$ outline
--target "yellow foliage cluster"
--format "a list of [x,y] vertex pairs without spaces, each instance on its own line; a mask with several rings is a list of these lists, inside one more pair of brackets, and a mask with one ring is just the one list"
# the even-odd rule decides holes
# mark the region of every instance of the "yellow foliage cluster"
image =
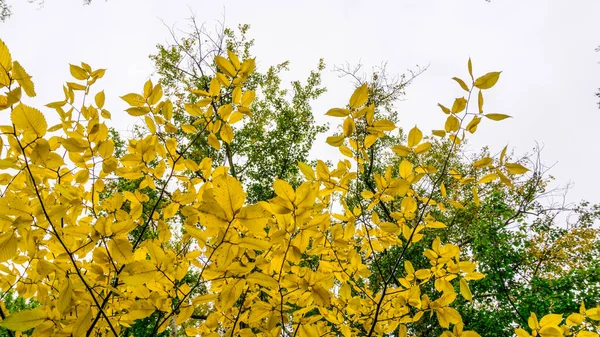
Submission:
[[[430,214],[431,209],[463,208],[467,202],[480,203],[474,189],[474,200],[454,200],[438,177],[450,174],[460,185],[476,181],[482,185],[498,179],[510,187],[512,175],[527,173],[526,167],[505,161],[505,149],[499,159],[487,158],[474,163],[479,176],[464,176],[445,163],[441,168],[420,164],[432,145],[416,126],[409,132],[406,144],[390,150],[404,158],[398,167],[388,167],[384,174],[372,174],[368,149],[397,126],[389,120],[376,119],[368,83],[356,89],[346,107],[328,110],[327,115],[344,118],[341,133],[326,140],[348,158],[331,167],[319,160],[314,168],[304,163],[297,163],[306,180],[295,188],[281,179],[273,183],[276,196],[267,202],[248,205],[242,184],[223,166],[215,166],[211,157],[198,162],[188,158],[191,142],[173,136],[179,130],[173,123],[173,102],[164,97],[160,84],[146,83],[141,92],[121,96],[130,105],[126,113],[142,118],[149,132],[141,138],[127,140],[127,153],[117,158],[106,122],[112,114],[104,108],[105,92],[97,92],[92,103],[84,98],[91,94],[93,84],[105,74],[103,69],[94,70],[87,64],[69,66],[74,80],[64,86],[64,99],[46,105],[55,111],[61,123],[49,127],[43,113],[21,101],[22,95],[35,96],[33,81],[17,61],[13,61],[7,47],[0,41],[0,109],[10,111],[10,125],[0,125],[0,160],[2,193],[0,205],[0,292],[15,291],[21,296],[41,303],[37,308],[10,314],[0,301],[1,326],[18,332],[33,329],[33,336],[118,336],[136,321],[158,312],[151,334],[181,326],[189,336],[356,336],[411,335],[411,326],[425,315],[436,317],[446,336],[478,336],[477,332],[464,330],[463,319],[453,305],[458,294],[471,302],[469,283],[485,277],[456,245],[435,240],[424,253],[431,267],[417,270],[405,258],[405,252],[423,237],[424,231],[447,226]],[[255,66],[254,59],[240,60],[232,52],[214,59],[219,71],[211,81],[209,90],[191,90],[199,99],[185,105],[185,113],[197,118],[180,130],[206,139],[216,151],[235,137],[233,125],[250,115],[255,93],[242,88]],[[470,86],[455,78],[468,97],[456,98],[451,109],[439,105],[447,116],[444,128],[432,133],[458,145],[468,133],[474,133],[483,117],[498,121],[508,116],[483,113],[483,91],[492,87],[501,75],[496,71],[474,79],[469,59]],[[580,328],[599,318],[597,308],[570,315],[561,327],[562,315],[548,315],[538,322],[533,314],[530,322],[531,336],[598,336]],[[377,285],[371,276],[380,256],[395,247],[402,252]],[[136,191],[105,190],[111,180],[142,181]],[[355,191],[359,175],[373,176],[368,190]],[[413,187],[420,180],[429,180],[430,194],[419,195]],[[343,198],[352,192],[362,196],[362,202],[350,208]],[[467,112],[473,91],[477,90],[479,113]],[[421,293],[424,286],[433,286],[436,296]],[[522,337],[530,334],[521,328],[515,332]],[[80,93],[84,103],[75,106]]]

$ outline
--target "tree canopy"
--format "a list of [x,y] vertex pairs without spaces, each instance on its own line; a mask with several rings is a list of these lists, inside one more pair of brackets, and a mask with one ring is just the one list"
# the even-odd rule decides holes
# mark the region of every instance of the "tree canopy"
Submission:
[[[128,139],[110,129],[111,112],[105,107],[105,92],[96,88],[106,72],[84,63],[68,66],[73,79],[65,83],[62,98],[45,106],[60,123],[48,126],[49,116],[26,102],[37,93],[31,77],[0,40],[0,108],[10,113],[10,124],[0,126],[0,183],[3,187],[0,198],[0,324],[8,335],[57,336],[178,336],[456,336],[597,336],[600,307],[598,301],[598,230],[593,223],[600,215],[599,207],[585,203],[568,208],[542,205],[539,199],[549,192],[547,171],[535,156],[516,157],[505,147],[495,155],[487,147],[475,156],[465,156],[464,145],[481,123],[501,121],[511,116],[488,112],[483,96],[501,79],[499,70],[476,75],[469,58],[463,79],[453,78],[460,96],[448,104],[440,104],[440,128],[427,134],[416,126],[402,126],[391,107],[407,82],[387,83],[385,73],[375,72],[368,82],[359,79],[347,102],[325,113],[340,124],[325,141],[345,157],[336,163],[324,160],[309,161],[307,154],[317,134],[326,130],[315,124],[310,102],[325,91],[320,82],[321,60],[305,82],[293,81],[291,95],[282,88],[279,73],[287,67],[286,63],[260,71],[250,53],[252,42],[245,37],[247,26],[240,26],[241,37],[228,30],[206,49],[201,29],[169,46],[160,46],[153,58],[160,76],[158,83],[148,80],[139,90],[120,96],[130,106],[125,111],[142,123]],[[564,226],[555,218],[567,210],[576,216]]]

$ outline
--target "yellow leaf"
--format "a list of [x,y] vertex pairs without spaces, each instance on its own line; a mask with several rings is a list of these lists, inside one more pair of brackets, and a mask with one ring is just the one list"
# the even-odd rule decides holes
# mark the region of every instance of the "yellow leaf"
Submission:
[[581,311],[585,310],[585,313],[588,317],[594,320],[600,320],[600,306],[595,308],[592,308],[587,310],[586,311],[584,306],[583,308],[583,302],[582,304],[583,310]]
[[305,177],[306,179],[311,181],[316,179],[314,171],[308,164],[302,162],[298,162],[298,166],[300,170]]
[[215,97],[219,95],[220,93],[220,83],[216,77],[211,80],[209,88],[209,95]]
[[146,103],[146,99],[141,95],[135,93],[131,93],[120,97],[122,99],[126,102],[131,106],[136,107],[141,107],[145,105]]
[[432,130],[432,134],[439,137],[445,137],[446,133],[446,131],[442,130]]
[[225,58],[221,56],[216,56],[215,58],[215,62],[218,68],[230,77],[235,77],[236,73],[236,69],[235,68],[231,62]]
[[479,90],[478,97],[478,103],[479,113],[483,114],[483,108],[484,100],[483,95],[481,90]]
[[400,165],[399,168],[399,172],[401,177],[405,179],[409,177],[412,173],[413,167],[412,163],[406,160],[403,160]]
[[268,249],[273,245],[268,241],[265,240],[267,239],[258,239],[247,237],[243,237],[245,238],[240,239],[239,245],[242,247],[250,249],[255,250],[263,251]]
[[416,211],[417,207],[417,204],[414,198],[412,197],[407,196],[402,199],[401,206],[403,212],[406,213],[412,212]]
[[14,232],[13,231],[7,232],[0,235],[0,263],[13,259],[16,255],[17,251],[17,245],[18,241]]
[[12,67],[12,58],[8,48],[7,47],[4,42],[0,38],[0,86],[10,86],[10,80],[8,74]]
[[373,123],[373,127],[381,131],[393,131],[396,127],[392,121],[386,120],[378,120]]
[[509,118],[511,118],[512,117],[504,114],[490,113],[492,114],[485,114],[484,116],[490,119],[496,121],[500,121]]
[[240,69],[240,62],[238,56],[230,50],[227,51],[228,55],[228,56],[235,69]]
[[466,130],[472,134],[476,132],[478,124],[480,123],[481,119],[480,117],[474,116],[470,123],[467,125]]
[[577,313],[572,313],[574,314],[569,315],[566,320],[566,324],[570,326],[576,326],[580,324],[584,321],[585,318],[586,317],[581,314]]
[[352,118],[349,117],[345,119],[343,125],[343,130],[345,137],[350,137],[354,131],[355,129],[355,124]]
[[411,152],[411,149],[405,146],[399,145],[395,145],[397,146],[392,147],[392,151],[398,155],[404,157],[404,156],[408,156]]
[[90,174],[89,173],[88,169],[82,169],[74,176],[75,182],[79,184],[83,184],[87,182],[89,179]]
[[228,124],[224,124],[221,128],[220,133],[221,139],[227,143],[228,144],[230,144],[234,136],[232,127]]
[[368,98],[368,89],[367,84],[363,84],[355,90],[351,97],[349,102],[350,108],[355,109],[363,105],[367,102]]
[[496,180],[498,177],[499,176],[493,173],[491,173],[484,176],[476,182],[478,183],[476,184],[482,184],[490,182]]
[[421,142],[423,136],[421,131],[415,126],[414,128],[409,131],[408,138],[408,147],[412,148],[413,147],[417,145]]
[[163,213],[163,217],[164,219],[168,219],[172,217],[176,214],[179,209],[180,206],[179,203],[172,203],[170,204],[164,208]]
[[430,150],[431,146],[431,143],[429,142],[424,142],[426,143],[422,143],[415,148],[414,151],[415,154],[419,154]]
[[105,101],[105,95],[104,91],[99,91],[95,96],[95,100],[96,106],[100,109],[102,109],[104,105]]
[[351,110],[338,108],[334,108],[327,111],[326,115],[336,117],[345,117],[349,115]]
[[377,141],[378,137],[375,135],[370,134],[365,137],[364,144],[365,148],[369,148]]
[[126,264],[132,261],[133,255],[132,251],[133,249],[132,245],[128,239],[120,238],[114,238],[108,242],[108,250],[112,259],[116,262],[120,264]]
[[98,152],[101,156],[102,158],[107,159],[111,157],[114,151],[114,142],[110,139],[109,139],[100,143],[98,147]]
[[87,71],[80,67],[72,64],[70,64],[70,72],[72,76],[76,79],[81,80],[85,80],[89,78],[89,75]]
[[23,67],[16,61],[13,61],[13,67],[12,71],[13,75],[13,78],[17,80],[17,81],[21,87],[30,98],[36,96],[33,83],[31,80],[31,76],[27,74]]
[[225,212],[228,219],[229,220],[233,219],[233,215],[237,213],[243,206],[245,199],[245,194],[241,183],[236,179],[228,175],[221,175],[213,179],[213,190],[215,199]]
[[459,97],[461,98],[456,98],[453,104],[451,112],[455,114],[462,112],[466,107],[467,103],[467,100],[463,97]]
[[468,71],[472,79],[473,79],[472,63],[471,59],[469,56],[468,63]]
[[460,281],[460,291],[462,296],[468,301],[472,301],[472,294],[468,285],[467,281],[463,278],[461,278]]
[[23,104],[19,104],[11,113],[11,120],[17,129],[25,133],[30,134],[34,134],[38,137],[41,137],[45,135],[48,127],[45,119],[43,114],[36,109],[27,106]]
[[216,77],[221,85],[225,87],[229,87],[231,85],[231,81],[229,80],[225,74],[218,72],[217,74],[216,72]]
[[293,188],[285,181],[280,179],[276,179],[273,184],[273,187],[276,194],[280,197],[292,203],[294,203],[296,196]]
[[598,333],[590,331],[581,331],[577,333],[577,337],[598,337],[599,335]]
[[514,174],[523,174],[529,171],[530,170],[526,168],[520,164],[516,163],[507,163],[503,166],[505,166],[509,173]]
[[476,161],[473,165],[476,168],[486,167],[490,165],[492,163],[492,159],[488,157],[487,157]]
[[539,321],[539,325],[542,327],[550,325],[554,326],[558,326],[562,321],[563,315],[561,314],[549,314],[542,317],[543,318]]
[[185,332],[186,336],[199,336],[201,333],[201,331],[199,327],[187,327],[186,329],[185,327]]
[[271,217],[270,213],[261,206],[259,205],[251,205],[242,208],[236,218],[240,221],[243,226],[247,227],[250,231],[255,234],[265,234],[265,227],[267,222]]
[[149,97],[148,98],[148,102],[150,105],[154,105],[159,102],[163,95],[162,85],[159,83],[155,85]]
[[562,331],[562,329],[557,326],[553,326],[552,325],[548,326],[545,326],[541,327],[539,331],[539,335],[542,337],[561,337],[563,336]]
[[137,117],[143,116],[150,112],[150,109],[146,106],[142,107],[131,107],[127,109],[126,110],[127,113],[132,116]]
[[344,144],[345,137],[343,136],[345,135],[340,135],[336,136],[330,136],[326,138],[327,145],[328,144],[332,146],[337,147],[338,147]]
[[255,91],[251,90],[243,93],[241,101],[241,106],[245,107],[249,107],[254,100],[255,98]]
[[489,89],[494,86],[497,82],[499,78],[501,72],[490,72],[476,79],[474,83],[475,86],[480,89]]
[[468,86],[466,84],[462,79],[455,77],[451,78],[456,81],[461,87],[464,90],[468,92],[469,90]]
[[516,330],[515,328],[515,334],[519,337],[531,337],[531,336],[528,332],[521,328],[517,328]]
[[480,201],[478,193],[477,187],[472,187],[473,201],[476,206],[480,206]]
[[32,310],[23,310],[13,314],[3,320],[0,324],[4,328],[15,331],[25,331],[35,327],[43,323],[47,319],[48,315],[46,312],[44,307],[39,307]]
[[151,80],[150,79],[145,82],[143,90],[143,95],[144,99],[146,99],[151,95],[152,91],[152,87],[153,85]]
[[449,109],[443,105],[438,103],[438,105],[442,110],[444,113],[449,114],[451,113],[450,109]]
[[156,124],[155,124],[153,119],[148,115],[147,114],[144,118],[145,122],[148,127],[148,129],[152,134],[156,133]]
[[59,312],[64,313],[68,310],[71,304],[72,297],[73,293],[73,289],[71,281],[67,278],[67,280],[65,281],[63,286],[58,295],[57,307],[58,307]]
[[351,149],[346,146],[343,145],[338,147],[339,151],[345,156],[348,157],[353,158],[354,155]]

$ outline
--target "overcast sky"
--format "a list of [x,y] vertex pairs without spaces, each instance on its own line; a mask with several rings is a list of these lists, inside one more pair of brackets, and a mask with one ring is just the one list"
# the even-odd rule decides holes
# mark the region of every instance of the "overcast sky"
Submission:
[[[328,108],[345,105],[352,91],[349,79],[338,79],[331,66],[362,61],[366,70],[387,60],[390,73],[402,73],[419,65],[431,65],[407,91],[406,100],[398,104],[402,126],[408,128],[416,124],[424,131],[443,128],[445,118],[435,104],[451,105],[454,98],[464,93],[451,79],[454,75],[467,79],[466,61],[471,56],[476,76],[495,69],[503,71],[498,85],[485,96],[487,112],[505,113],[515,118],[499,122],[483,121],[478,133],[469,140],[473,150],[487,143],[495,153],[508,144],[518,155],[530,151],[537,142],[544,146],[543,159],[546,164],[557,164],[551,172],[557,179],[557,184],[575,183],[569,195],[569,201],[588,200],[600,203],[598,174],[600,163],[599,140],[600,114],[594,94],[600,86],[600,54],[593,51],[600,43],[600,1],[516,0],[495,0],[490,3],[483,0],[303,1],[224,1],[95,0],[87,7],[74,0],[46,0],[42,7],[19,0],[7,0],[12,6],[13,16],[0,26],[0,37],[8,46],[12,54],[32,76],[39,96],[30,103],[40,107],[45,103],[63,99],[61,84],[69,78],[68,63],[88,62],[93,68],[108,68],[106,75],[96,86],[107,93],[107,107],[114,116],[112,126],[125,132],[133,121],[123,111],[125,104],[117,97],[130,92],[140,92],[145,81],[152,76],[153,68],[148,55],[155,52],[155,44],[170,42],[170,35],[166,25],[185,30],[188,18],[193,12],[199,22],[205,22],[211,27],[225,15],[226,25],[232,27],[242,23],[251,24],[250,36],[256,39],[255,55],[261,68],[287,60],[291,61],[290,79],[304,79],[322,56],[328,66],[323,80],[329,91],[312,106],[320,121]],[[316,158],[332,154],[321,147],[312,152]]]

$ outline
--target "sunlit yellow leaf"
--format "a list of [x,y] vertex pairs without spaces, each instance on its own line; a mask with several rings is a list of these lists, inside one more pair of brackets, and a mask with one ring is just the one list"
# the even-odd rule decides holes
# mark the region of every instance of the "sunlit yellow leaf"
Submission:
[[96,106],[100,109],[102,109],[104,105],[105,101],[105,95],[104,91],[99,91],[95,96],[95,100]]
[[225,58],[221,56],[216,56],[215,58],[215,62],[218,68],[230,77],[234,77],[236,74],[236,70],[232,63],[228,60]]
[[135,93],[130,93],[120,97],[131,106],[136,107],[141,107],[145,105],[146,103],[146,99],[141,95]]
[[363,105],[367,102],[368,98],[368,88],[367,84],[363,84],[355,90],[350,99],[349,104],[349,105],[351,109],[355,109]]
[[336,136],[331,136],[327,137],[326,142],[330,145],[336,147],[343,145],[344,143],[345,138],[344,135],[340,135]]
[[39,307],[31,310],[23,310],[16,313],[12,314],[0,322],[0,326],[15,331],[25,331],[35,327],[41,324],[48,318],[48,314],[43,307]]
[[399,168],[399,172],[401,177],[405,179],[409,177],[412,173],[413,167],[412,163],[411,163],[407,160],[403,160],[400,165]]
[[461,278],[460,281],[460,291],[462,296],[468,301],[472,301],[472,294],[470,290],[469,286],[467,282],[464,278]]
[[41,112],[36,109],[27,106],[23,104],[19,104],[11,113],[11,121],[15,126],[19,130],[25,133],[32,134],[36,135],[37,137],[41,137],[45,135],[48,127],[46,120],[44,116]]
[[421,131],[415,126],[409,131],[408,138],[408,147],[412,148],[413,147],[417,145],[421,142],[423,135]]
[[326,115],[336,117],[345,117],[349,115],[351,110],[338,108],[333,108],[329,110],[328,110],[326,114]]
[[13,78],[16,79],[19,84],[25,93],[30,97],[36,96],[33,82],[31,81],[31,77],[17,61],[14,61],[12,66]]
[[492,173],[491,173],[484,176],[476,182],[478,183],[476,184],[482,184],[490,182],[495,180],[499,177],[496,174]]
[[17,251],[17,245],[18,241],[14,232],[8,232],[0,235],[0,263],[13,259]]

